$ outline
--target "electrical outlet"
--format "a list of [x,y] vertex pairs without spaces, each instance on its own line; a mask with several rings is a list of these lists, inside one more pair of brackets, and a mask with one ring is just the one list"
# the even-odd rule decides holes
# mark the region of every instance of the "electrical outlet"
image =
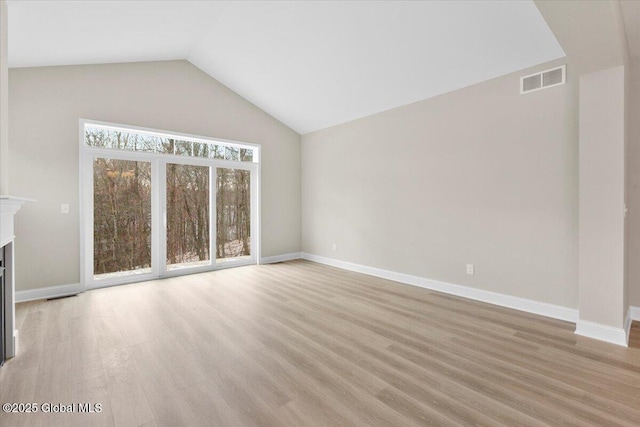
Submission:
[[332,251],[336,251],[337,249],[337,245],[338,244],[334,243],[332,245]]
[[473,264],[467,264],[466,267],[466,271],[468,275],[474,275],[475,269]]
[[69,214],[70,210],[70,205],[66,203],[62,204],[61,205],[61,214]]

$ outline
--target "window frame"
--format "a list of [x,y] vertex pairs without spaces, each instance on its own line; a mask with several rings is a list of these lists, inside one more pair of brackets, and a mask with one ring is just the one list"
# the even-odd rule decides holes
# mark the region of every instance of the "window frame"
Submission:
[[[79,123],[79,134],[80,192],[79,196],[80,252],[81,258],[80,271],[81,285],[85,290],[198,273],[259,263],[261,242],[260,224],[261,214],[261,145],[252,143],[213,138],[202,136],[80,118]],[[94,254],[93,239],[93,162],[97,157],[134,161],[145,161],[151,163],[151,220],[152,224],[151,247],[151,272],[95,280],[93,273]],[[180,269],[168,270],[166,261],[166,230],[166,164],[180,164],[210,167],[209,227],[210,239],[210,265]],[[249,170],[251,174],[250,190],[251,198],[251,254],[249,258],[216,263],[215,255],[216,223],[215,219],[216,207],[215,181],[217,177],[217,168],[224,168]],[[85,128],[92,127],[104,127],[130,133],[142,133],[238,148],[253,148],[253,161],[238,161],[142,151],[128,150],[89,146],[85,144]]]

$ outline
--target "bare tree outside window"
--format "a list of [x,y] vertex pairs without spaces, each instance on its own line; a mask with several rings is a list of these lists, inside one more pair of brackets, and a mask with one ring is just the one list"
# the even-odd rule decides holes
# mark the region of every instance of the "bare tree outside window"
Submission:
[[94,275],[105,277],[114,273],[131,272],[149,272],[151,265],[151,164],[146,162],[98,158],[94,160]]
[[217,227],[216,246],[217,250],[216,259],[221,260],[247,256],[251,255],[250,238],[250,171],[237,169],[217,168],[216,205],[216,217]]
[[209,227],[209,196],[210,192],[209,179],[210,167],[176,164],[167,164],[167,268],[171,270],[185,267],[209,264],[210,258],[209,247],[210,236]]
[[[197,266],[211,265],[212,259],[219,263],[251,256],[251,170],[185,164],[181,163],[159,162],[166,173],[166,237],[166,263],[168,271]],[[111,158],[106,154],[93,159],[93,209],[94,279],[151,272],[152,258],[152,166],[151,161],[120,160]],[[254,162],[256,158],[253,148],[206,141],[166,137],[161,134],[142,133],[96,126],[85,128],[85,144],[90,147],[112,150],[139,151],[167,155],[241,162]],[[211,218],[216,224],[216,236],[211,236]],[[215,195],[215,206],[211,207],[211,198]],[[215,183],[210,182],[215,176]]]

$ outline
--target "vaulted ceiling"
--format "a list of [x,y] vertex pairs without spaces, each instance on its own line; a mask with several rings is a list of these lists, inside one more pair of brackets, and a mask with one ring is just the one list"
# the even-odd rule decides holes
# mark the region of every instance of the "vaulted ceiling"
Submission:
[[563,56],[563,51],[532,1],[427,1],[423,2],[383,1],[340,2],[308,1],[284,2],[144,1],[41,1],[9,0],[9,66],[20,67],[186,59],[245,98],[300,133],[307,133],[441,94]]

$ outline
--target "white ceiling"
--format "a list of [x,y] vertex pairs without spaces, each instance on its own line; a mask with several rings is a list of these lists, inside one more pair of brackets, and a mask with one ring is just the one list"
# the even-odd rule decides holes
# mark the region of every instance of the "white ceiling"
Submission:
[[633,57],[640,57],[640,1],[636,0],[621,0],[621,5],[625,27],[629,48],[630,55]]
[[105,63],[176,59],[186,59],[290,127],[303,134],[444,93],[563,56],[563,51],[532,1],[427,1],[423,2],[377,1],[342,2],[306,1],[293,2],[133,1],[39,1],[9,0],[9,66],[14,67]]

